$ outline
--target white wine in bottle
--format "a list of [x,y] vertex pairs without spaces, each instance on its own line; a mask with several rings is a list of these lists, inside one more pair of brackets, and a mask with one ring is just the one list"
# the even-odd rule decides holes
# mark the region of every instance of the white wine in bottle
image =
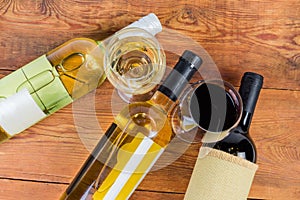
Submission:
[[188,83],[194,73],[198,70],[202,63],[202,59],[190,51],[185,51],[171,72],[149,101],[143,102],[136,102],[126,105],[117,116],[112,124],[101,139],[72,182],[60,199],[63,200],[75,200],[79,199],[84,200],[95,200],[128,199],[162,153],[174,136],[171,127],[167,118],[168,112],[174,107],[177,98]]
[[[105,46],[109,41],[110,37],[100,42],[85,38],[78,38],[70,40],[5,77],[0,80],[0,143],[23,131],[44,118],[98,87],[105,80],[105,75],[103,67],[103,61]],[[154,35],[162,30],[161,24],[156,16],[152,13],[124,28],[133,27],[146,30]]]

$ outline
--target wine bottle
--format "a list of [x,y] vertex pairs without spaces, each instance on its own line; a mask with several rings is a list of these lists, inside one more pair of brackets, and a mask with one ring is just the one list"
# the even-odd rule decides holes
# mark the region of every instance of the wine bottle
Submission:
[[152,98],[145,102],[136,102],[126,105],[117,116],[112,124],[101,139],[81,169],[60,199],[71,199],[73,200],[78,199],[85,200],[92,199],[96,200],[117,199],[128,199],[141,181],[157,160],[173,137],[172,129],[167,118],[168,113],[173,107],[178,97],[193,75],[199,68],[202,63],[202,59],[190,51],[185,51],[175,66],[166,79],[154,94]]
[[239,91],[241,97],[243,102],[243,112],[241,120],[237,127],[233,129],[227,137],[220,141],[215,144],[214,148],[227,152],[236,156],[241,157],[255,163],[257,158],[256,148],[254,143],[249,134],[249,128],[251,123],[255,108],[259,95],[261,89],[263,84],[263,76],[256,73],[250,72],[246,72],[243,76],[241,81],[241,85]]
[[[105,48],[111,37],[99,42],[88,38],[77,38],[70,40],[5,77],[0,80],[0,143],[23,131],[44,118],[98,87],[105,79],[105,75],[103,67],[103,60]],[[124,28],[132,27],[138,29],[143,29],[154,35],[162,30],[161,24],[155,14],[152,13]]]

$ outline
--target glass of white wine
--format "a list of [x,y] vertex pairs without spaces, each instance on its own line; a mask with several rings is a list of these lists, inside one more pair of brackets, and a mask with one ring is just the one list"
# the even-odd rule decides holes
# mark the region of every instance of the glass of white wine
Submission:
[[160,82],[165,72],[166,66],[166,59],[165,54],[158,40],[150,33],[140,28],[127,28],[120,31],[115,34],[106,47],[104,66],[106,75],[111,84],[116,88],[120,97],[126,102],[131,102],[134,96],[142,96],[152,91]]

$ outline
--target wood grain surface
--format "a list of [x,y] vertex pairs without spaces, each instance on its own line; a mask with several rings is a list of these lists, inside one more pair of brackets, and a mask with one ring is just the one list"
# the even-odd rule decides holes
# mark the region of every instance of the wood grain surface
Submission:
[[[151,12],[157,15],[165,29],[173,30],[189,38],[204,47],[215,63],[224,80],[228,81],[238,88],[242,74],[246,71],[253,71],[264,75],[265,83],[258,102],[250,131],[257,146],[259,167],[248,198],[261,199],[295,200],[300,199],[300,77],[300,0],[257,0],[241,1],[231,0],[211,1],[207,0],[197,1],[129,0],[125,1],[67,0],[0,0],[0,77],[5,76],[36,58],[70,39],[77,37],[86,37],[98,40],[103,39],[130,23]],[[89,154],[89,151],[113,119],[112,110],[117,110],[111,102],[113,87],[106,80],[101,87],[75,103],[64,108],[10,140],[0,145],[0,200],[28,199],[33,200],[48,200],[58,199],[75,175]],[[200,144],[190,145],[184,153],[168,165],[147,175],[131,198],[135,200],[172,199],[183,199],[198,152]],[[102,132],[97,128],[93,129],[89,116],[95,113],[101,125]],[[86,102],[93,98],[96,103],[94,110],[85,109]],[[180,46],[180,41],[174,41],[174,45]]]

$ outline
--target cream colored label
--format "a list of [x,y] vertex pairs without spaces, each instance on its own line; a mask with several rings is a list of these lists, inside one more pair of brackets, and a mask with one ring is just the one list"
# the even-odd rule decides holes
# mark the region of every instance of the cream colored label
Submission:
[[12,136],[21,132],[42,119],[46,116],[33,99],[27,89],[24,89],[19,92],[11,96],[0,102],[0,126],[11,136]]
[[240,158],[219,150],[210,148],[206,148],[203,150],[207,152],[205,157],[199,154],[194,167],[186,193],[183,200],[246,200],[248,196],[255,173],[257,169],[257,165],[246,160]]

